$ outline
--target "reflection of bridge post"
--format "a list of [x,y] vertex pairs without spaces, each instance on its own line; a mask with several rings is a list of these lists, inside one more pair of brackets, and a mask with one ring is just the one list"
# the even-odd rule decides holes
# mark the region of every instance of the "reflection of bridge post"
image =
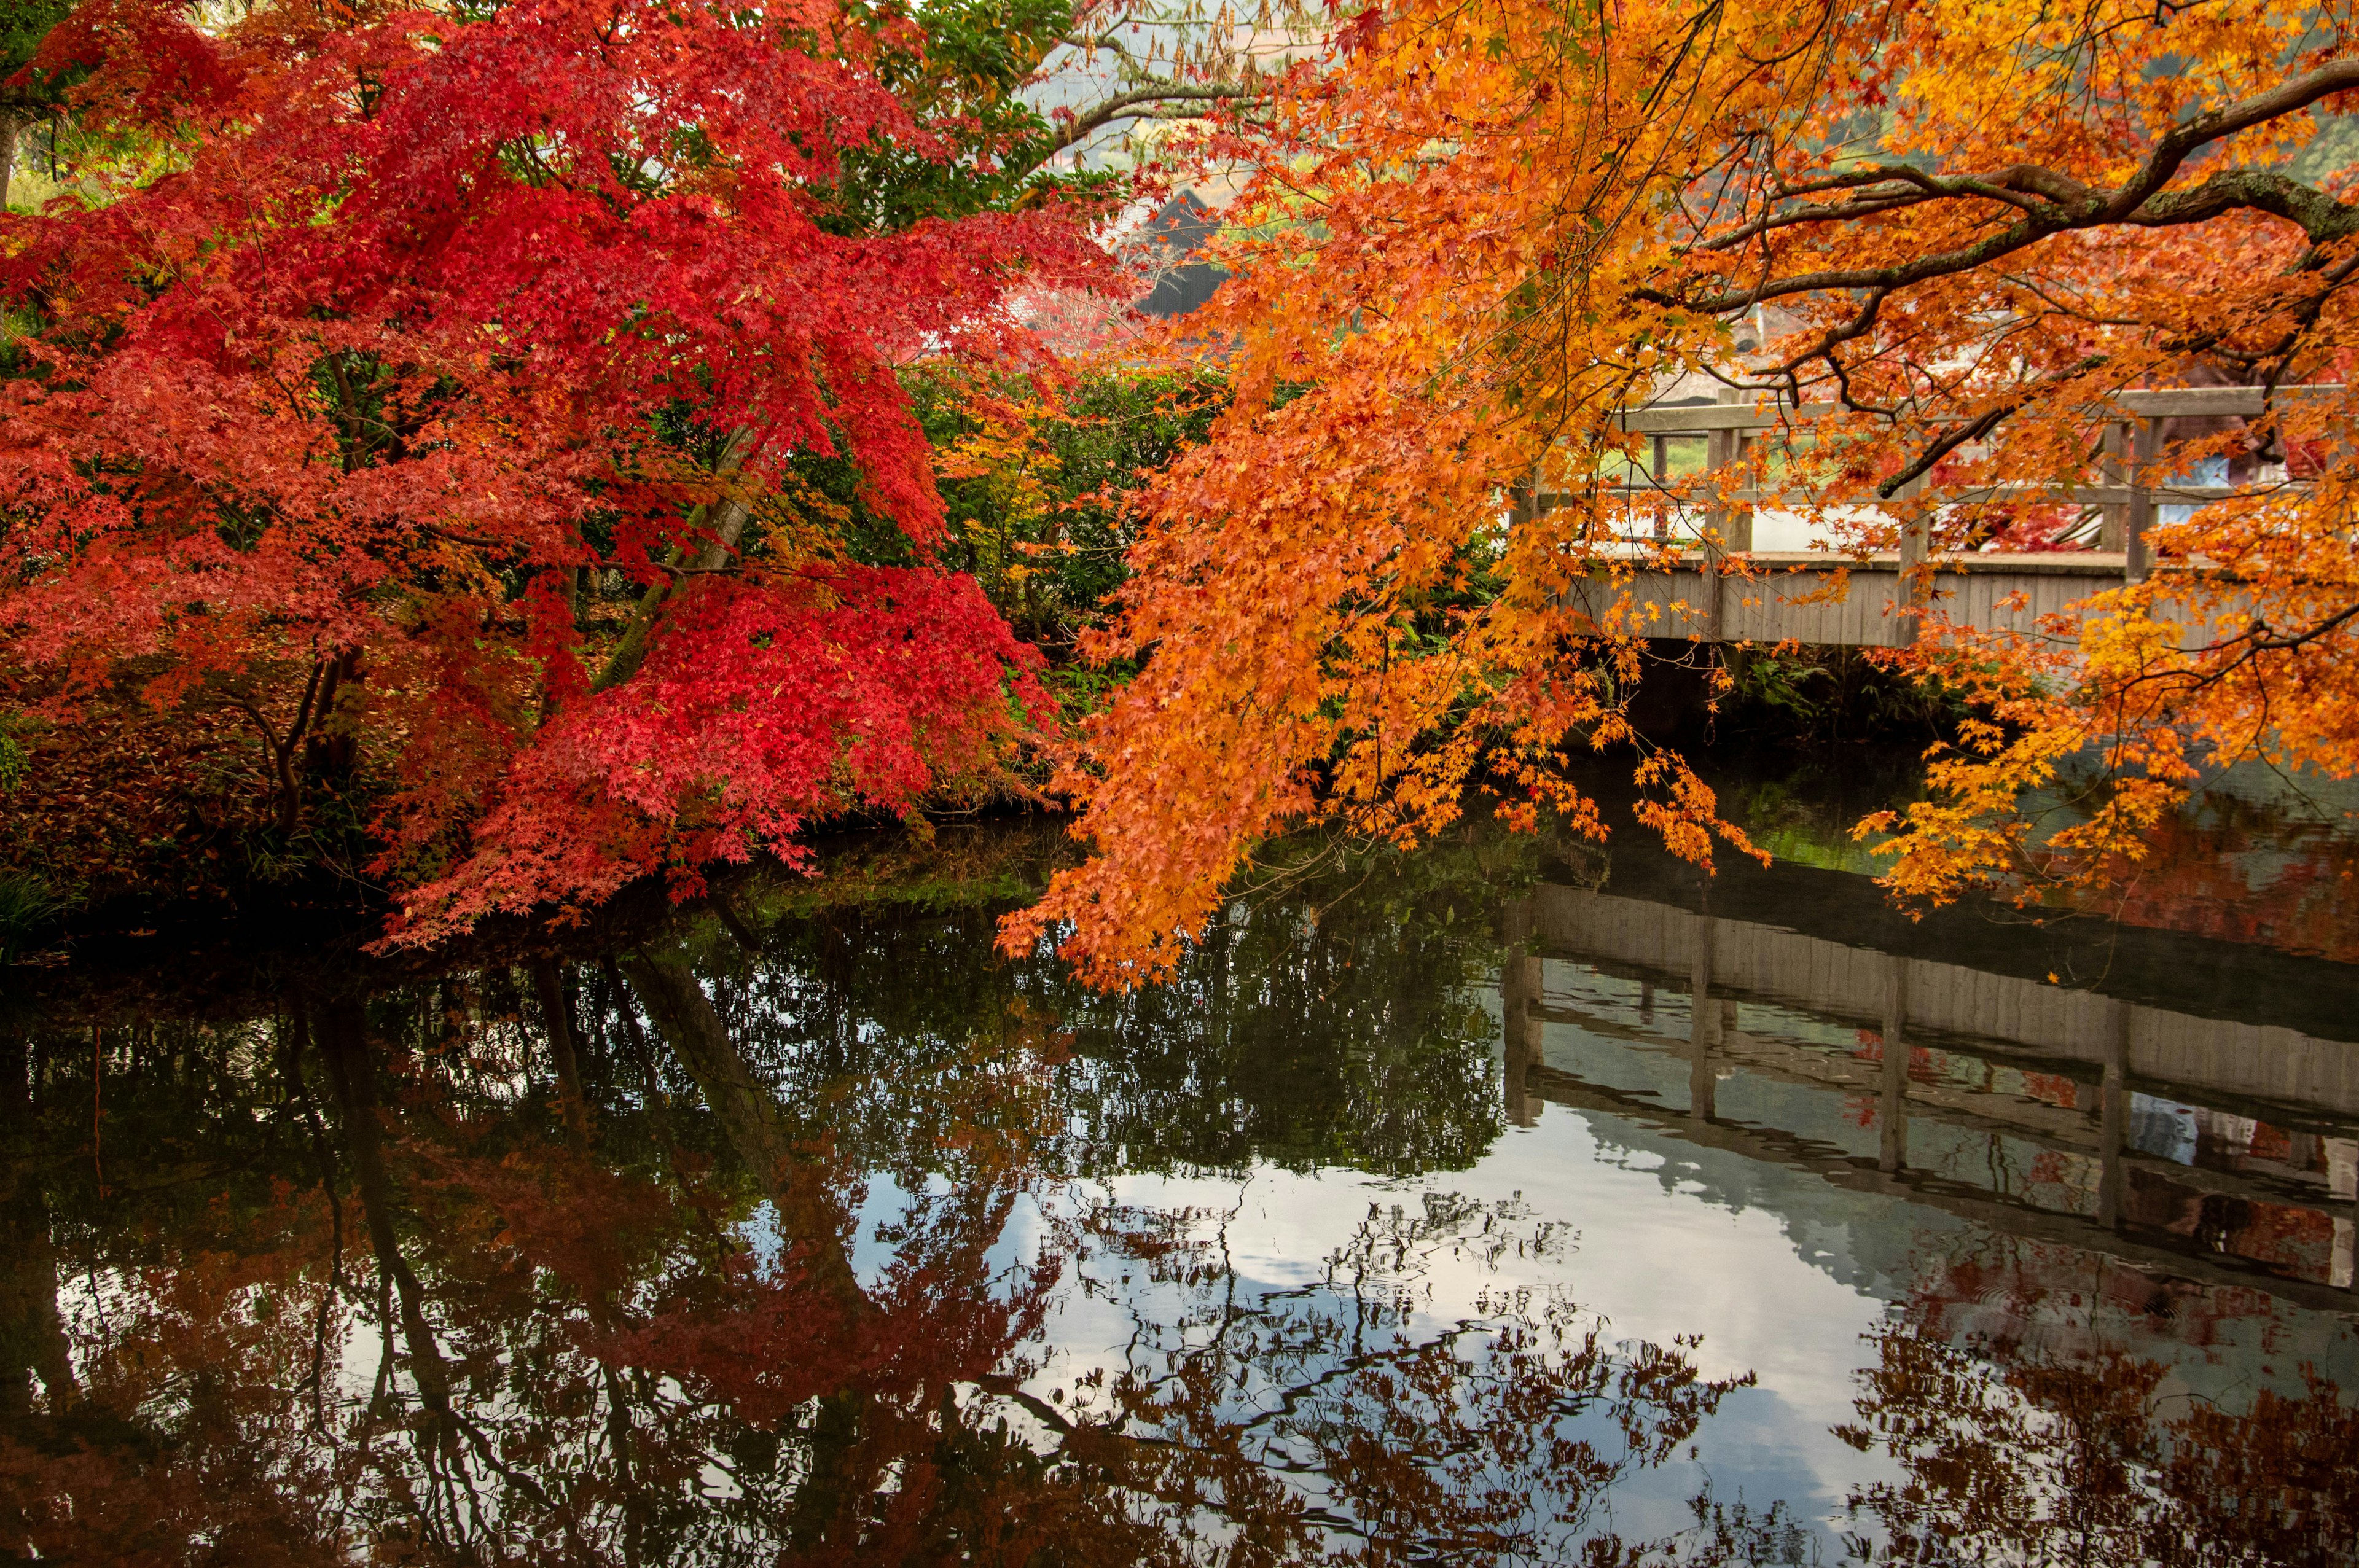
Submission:
[[1503,1018],[1503,1094],[1506,1117],[1512,1125],[1528,1128],[1538,1120],[1538,1101],[1527,1093],[1527,1070],[1538,1057],[1538,1022],[1530,1016],[1541,992],[1541,958],[1524,951],[1529,941],[1532,914],[1527,900],[1508,904],[1504,920],[1506,951],[1502,960],[1500,989]]
[[1897,1173],[1904,1167],[1907,1156],[1907,1116],[1905,1101],[1909,1051],[1907,1040],[1908,959],[1897,955],[1887,957],[1882,1030],[1879,1168],[1886,1173]]
[[1693,921],[1693,952],[1690,989],[1690,1116],[1709,1120],[1716,1114],[1716,1075],[1712,1053],[1720,1034],[1719,1010],[1712,996],[1715,921],[1711,914],[1698,914]]
[[2329,1202],[2341,1206],[2342,1211],[2332,1216],[2332,1238],[2329,1274],[2331,1284],[2346,1289],[2359,1289],[2359,1208],[2354,1208],[2354,1199],[2359,1199],[2359,1140],[2332,1137],[2320,1140],[2327,1170]]
[[2125,1176],[2123,1155],[2129,1098],[2126,1084],[2126,1065],[2130,1015],[2128,1005],[2117,1000],[2107,1002],[2103,1065],[2100,1137],[2100,1173],[2097,1223],[2112,1229],[2119,1225]]

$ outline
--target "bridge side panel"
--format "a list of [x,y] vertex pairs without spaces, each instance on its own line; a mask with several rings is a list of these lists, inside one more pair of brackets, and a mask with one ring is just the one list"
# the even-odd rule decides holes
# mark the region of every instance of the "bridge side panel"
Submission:
[[1790,640],[1806,644],[1838,646],[1881,645],[1891,640],[1893,625],[1888,611],[1898,576],[1891,568],[1853,567],[1846,576],[1832,570],[1770,568],[1752,579],[1732,577],[1725,581],[1724,625],[1729,638],[1764,643]]
[[[2041,635],[2040,617],[2058,614],[2107,587],[2119,585],[2117,575],[2041,572],[2012,572],[2001,569],[1937,573],[1933,584],[1934,608],[1952,620],[1987,630],[2007,631],[2027,635]],[[2019,609],[2008,603],[2017,593],[2024,599]]]
[[[2265,1099],[2307,1102],[2343,1114],[2359,1115],[2359,1047],[2284,1029],[2210,1019],[2133,1004],[2127,1007],[2127,1067],[2137,1076]],[[2114,1015],[2113,1000],[2104,995],[1928,960],[1910,959],[1907,980],[1908,1025],[2065,1060],[2102,1065]],[[1722,919],[1712,923],[1712,976],[1731,990],[1873,1026],[1882,1019],[1890,956],[1756,924]],[[1691,971],[1699,917],[1680,908],[1551,886],[1532,895],[1536,927],[1547,947],[1563,956],[1601,959],[1677,976]]]
[[[1602,629],[1639,636],[1678,638],[1704,635],[1706,628],[1705,580],[1700,573],[1690,571],[1638,571],[1621,583],[1603,576],[1576,579],[1564,595],[1569,607],[1598,622]],[[1615,616],[1617,600],[1625,591],[1631,602],[1624,615]]]

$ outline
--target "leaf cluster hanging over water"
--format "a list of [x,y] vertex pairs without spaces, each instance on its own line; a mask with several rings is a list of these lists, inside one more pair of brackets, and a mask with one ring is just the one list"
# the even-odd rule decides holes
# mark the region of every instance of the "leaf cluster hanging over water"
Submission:
[[[2163,9],[2106,2],[2063,13],[1929,0],[1861,9],[1810,0],[1654,0],[1583,11],[1505,0],[1393,0],[1339,14],[1324,69],[1299,68],[1267,119],[1226,124],[1203,148],[1253,173],[1218,248],[1233,276],[1184,331],[1224,354],[1239,395],[1207,443],[1158,477],[1120,622],[1098,641],[1100,656],[1149,660],[1060,775],[1097,854],[1008,928],[1011,946],[1070,922],[1070,950],[1110,982],[1163,972],[1260,841],[1308,817],[1406,841],[1451,820],[1472,784],[1489,784],[1512,818],[1553,806],[1582,832],[1607,830],[1573,770],[1582,751],[1635,755],[1640,821],[1692,860],[1746,844],[1681,757],[1649,744],[1629,721],[1633,689],[1664,658],[1718,661],[1628,589],[1673,550],[1634,533],[1625,412],[1680,386],[1809,407],[1741,461],[1655,492],[1723,546],[1743,486],[1766,483],[1833,538],[1835,565],[1928,530],[1928,558],[2065,527],[1990,492],[1995,480],[2096,483],[2109,396],[2128,387],[2331,384],[2251,418],[2187,423],[2121,467],[2154,485],[2217,459],[2255,480],[2235,498],[2164,516],[2148,538],[2160,568],[2027,638],[1993,637],[1929,611],[1925,640],[1892,657],[1979,708],[1897,841],[1898,889],[1941,899],[1974,883],[2112,875],[2187,791],[2193,755],[2252,755],[2347,776],[2359,762],[2359,567],[2349,540],[2351,279],[2359,273],[2359,207],[2346,203],[2331,130],[2359,75],[2347,6],[2227,0]],[[2042,847],[2018,803],[2093,746],[2104,759],[2106,809]],[[2262,481],[2269,470],[2310,478],[2299,494]]]

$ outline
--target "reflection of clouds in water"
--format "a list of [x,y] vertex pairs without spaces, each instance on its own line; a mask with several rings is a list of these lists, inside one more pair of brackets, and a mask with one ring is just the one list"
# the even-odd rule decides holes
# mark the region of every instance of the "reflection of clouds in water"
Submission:
[[[1846,1487],[1877,1470],[1830,1431],[1851,1417],[1862,1336],[1882,1316],[1879,1303],[1801,1258],[1774,1212],[1731,1213],[1602,1151],[1579,1117],[1556,1117],[1543,1130],[1514,1134],[1470,1171],[1395,1182],[1332,1171],[1310,1176],[1260,1167],[1244,1183],[1182,1176],[1127,1175],[1089,1191],[1136,1216],[1191,1215],[1185,1236],[1211,1245],[1227,1271],[1213,1287],[1222,1308],[1249,1312],[1315,1293],[1375,1209],[1379,1222],[1417,1231],[1419,1220],[1457,1208],[1470,1217],[1459,1232],[1435,1226],[1402,1268],[1370,1283],[1368,1299],[1406,1303],[1407,1318],[1388,1333],[1416,1341],[1496,1315],[1502,1304],[1576,1303],[1583,1322],[1602,1323],[1607,1342],[1668,1345],[1701,1336],[1692,1357],[1706,1378],[1759,1376],[1760,1387],[1733,1392],[1696,1436],[1696,1457],[1626,1475],[1612,1492],[1611,1527],[1631,1539],[1669,1535],[1693,1524],[1689,1500],[1708,1485],[1716,1498],[1763,1507],[1780,1498],[1832,1550]],[[1134,1260],[1101,1254],[1083,1262],[1087,1283],[1068,1277],[1044,1329],[1047,1353],[1031,1386],[1042,1394],[1098,1372],[1114,1374],[1180,1342],[1201,1344],[1213,1330],[1188,1311],[1206,1299],[1201,1283],[1175,1284]],[[1019,1211],[1009,1261],[1036,1245],[1047,1221],[1036,1211]],[[1255,1378],[1242,1398],[1268,1392]]]
[[[1364,1351],[1431,1342],[1462,1327],[1576,1308],[1572,1327],[1599,1327],[1608,1346],[1690,1342],[1704,1377],[1761,1376],[1758,1389],[1736,1389],[1672,1463],[1625,1471],[1592,1523],[1634,1540],[1668,1537],[1693,1526],[1696,1494],[1756,1508],[1782,1500],[1834,1555],[1844,1489],[1876,1468],[1830,1434],[1849,1415],[1861,1336],[1881,1315],[1876,1303],[1801,1259],[1767,1208],[1738,1215],[1700,1199],[1696,1183],[1667,1186],[1646,1161],[1600,1147],[1580,1118],[1555,1118],[1546,1130],[1511,1137],[1471,1169],[1412,1180],[1257,1167],[1245,1179],[1133,1173],[1019,1199],[987,1260],[1006,1279],[1053,1249],[1069,1260],[1040,1336],[1016,1353],[1034,1366],[1026,1386],[1042,1399],[1127,1371],[1166,1376],[1172,1357],[1224,1336],[1241,1350],[1222,1409],[1237,1422],[1266,1417],[1342,1363],[1345,1344]],[[892,1262],[892,1232],[914,1206],[904,1188],[878,1173],[865,1192],[853,1264],[865,1283]],[[1559,1427],[1613,1454],[1622,1441],[1604,1405],[1589,1405]],[[765,1262],[777,1258],[777,1225],[766,1206],[740,1229]],[[1350,1329],[1342,1340],[1301,1329],[1321,1319]],[[1324,1483],[1298,1476],[1315,1498]]]
[[2193,1164],[2200,1136],[2197,1108],[2133,1091],[2126,1130],[2126,1144],[2136,1150],[2184,1165]]
[[[1935,1210],[1843,1190],[1810,1173],[1776,1169],[1724,1151],[1682,1146],[1675,1157],[1643,1146],[1658,1136],[1636,1125],[1552,1106],[1540,1128],[1511,1131],[1471,1169],[1408,1180],[1256,1166],[1246,1179],[1138,1173],[1064,1187],[1018,1203],[990,1257],[994,1271],[1016,1271],[1052,1249],[1071,1257],[1038,1337],[1021,1353],[1040,1398],[1126,1370],[1154,1376],[1226,1333],[1238,1347],[1223,1418],[1249,1423],[1340,1361],[1338,1344],[1290,1329],[1305,1314],[1365,1325],[1362,1348],[1430,1342],[1461,1326],[1565,1303],[1615,1345],[1688,1343],[1704,1377],[1756,1377],[1757,1386],[1734,1391],[1673,1463],[1624,1474],[1597,1525],[1633,1539],[1663,1538],[1690,1527],[1696,1495],[1762,1507],[1781,1500],[1830,1559],[1864,1522],[1846,1512],[1845,1498],[1900,1475],[1886,1452],[1858,1453],[1835,1432],[1854,1423],[1873,1335],[1892,1320],[1895,1302],[1955,1267],[1984,1269],[2017,1244]],[[2240,1403],[2235,1373],[2200,1346],[2140,1336],[2111,1309],[2006,1289],[1952,1327],[2026,1336],[2062,1348],[2131,1336],[2140,1356],[2159,1357],[2167,1387]],[[2185,1162],[2200,1131],[2192,1108],[2140,1095],[2132,1130],[2147,1149]],[[875,1233],[908,1208],[907,1195],[879,1178],[862,1216],[864,1276],[890,1256]],[[1561,1429],[1586,1437],[1603,1416],[1589,1408]],[[2036,1287],[2046,1274],[2008,1276]]]

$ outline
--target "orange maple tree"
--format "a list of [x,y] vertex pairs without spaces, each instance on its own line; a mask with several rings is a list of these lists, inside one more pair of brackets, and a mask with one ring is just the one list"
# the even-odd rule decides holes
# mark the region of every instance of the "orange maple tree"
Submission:
[[[2103,0],[2061,13],[1936,0],[1856,8],[1811,0],[1653,0],[1575,11],[1508,0],[1382,0],[1338,18],[1323,66],[1299,68],[1268,116],[1210,132],[1202,149],[1253,172],[1221,247],[1232,278],[1186,331],[1227,354],[1239,396],[1207,444],[1157,477],[1121,613],[1096,652],[1148,660],[1061,773],[1097,852],[1008,929],[1011,945],[1070,921],[1070,950],[1108,981],[1162,971],[1260,839],[1322,816],[1401,841],[1451,820],[1475,780],[1499,789],[1511,817],[1550,806],[1592,835],[1608,827],[1571,774],[1577,752],[1635,754],[1642,820],[1694,860],[1745,842],[1686,762],[1635,732],[1628,699],[1671,633],[1627,589],[1669,546],[1633,542],[1623,475],[1638,448],[1621,417],[1682,375],[1713,377],[1738,397],[1820,406],[1777,458],[1796,505],[1855,556],[1926,528],[1931,557],[2032,528],[2017,511],[1958,498],[1993,476],[2089,484],[2114,393],[2171,384],[2332,385],[2145,455],[2136,478],[2160,484],[2210,461],[2285,462],[2311,480],[2300,492],[2258,482],[2150,531],[2156,570],[2076,610],[2071,647],[1951,625],[1936,605],[1903,666],[1962,690],[1975,714],[1894,838],[1896,888],[1940,899],[1973,883],[2106,874],[2187,792],[2197,759],[2256,755],[2345,775],[2359,766],[2359,568],[2348,539],[2350,279],[2359,271],[2359,209],[2342,200],[2335,110],[2359,81],[2348,7],[2230,0],[2161,8]],[[2100,808],[2043,839],[2019,803],[2076,759],[2094,759]],[[1734,469],[1673,487],[1697,513],[1733,503]]]

